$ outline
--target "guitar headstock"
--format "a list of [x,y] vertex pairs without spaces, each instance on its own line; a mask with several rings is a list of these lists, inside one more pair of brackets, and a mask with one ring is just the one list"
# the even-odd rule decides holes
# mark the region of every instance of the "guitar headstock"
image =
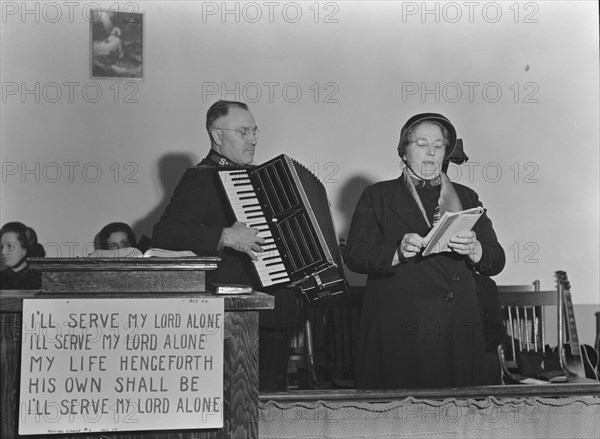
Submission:
[[562,287],[565,292],[568,293],[570,289],[570,284],[565,271],[559,270],[555,272],[555,276],[557,284],[558,287]]
[[566,337],[562,336],[565,342],[564,362],[566,362],[566,369],[579,376],[587,376],[585,369],[581,353],[575,320],[575,316],[570,289],[570,284],[565,271],[556,271],[555,274],[557,284],[558,292],[562,297],[563,311],[563,315],[565,319],[562,324],[566,325]]

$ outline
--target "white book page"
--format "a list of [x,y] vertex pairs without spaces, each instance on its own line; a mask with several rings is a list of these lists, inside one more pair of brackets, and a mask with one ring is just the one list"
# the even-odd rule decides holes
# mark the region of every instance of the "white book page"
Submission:
[[451,239],[458,234],[470,231],[475,224],[480,218],[484,211],[482,207],[477,207],[458,212],[445,212],[444,214],[428,234],[425,239],[427,244],[423,252],[423,256],[427,256],[433,254],[450,251],[448,244]]

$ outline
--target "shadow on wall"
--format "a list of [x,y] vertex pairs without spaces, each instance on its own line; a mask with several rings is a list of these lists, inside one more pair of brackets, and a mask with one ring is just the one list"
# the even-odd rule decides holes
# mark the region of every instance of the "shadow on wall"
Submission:
[[195,155],[180,153],[168,153],[161,158],[158,163],[158,168],[159,184],[162,189],[163,198],[158,205],[143,218],[131,225],[139,241],[144,235],[151,239],[154,224],[158,222],[170,200],[175,189],[185,170],[196,165],[200,161]]
[[[340,247],[343,253],[352,218],[358,201],[364,190],[375,182],[360,175],[352,178],[345,183],[340,193],[338,200],[338,208],[341,213],[340,219],[336,222],[336,229],[340,243]],[[349,285],[364,285],[366,281],[366,276],[361,274],[355,273],[350,270],[346,267],[344,267]]]

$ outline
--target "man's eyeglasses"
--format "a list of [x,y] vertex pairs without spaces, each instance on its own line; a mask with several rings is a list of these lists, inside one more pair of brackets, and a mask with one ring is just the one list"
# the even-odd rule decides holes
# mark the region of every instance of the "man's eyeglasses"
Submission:
[[260,130],[257,128],[249,129],[251,128],[233,129],[217,127],[217,129],[239,132],[244,140],[248,140],[250,138],[250,134],[256,138],[260,135]]
[[445,148],[445,144],[442,142],[434,142],[433,144],[428,143],[426,140],[422,139],[417,139],[413,141],[410,143],[415,143],[418,147],[423,148],[429,148],[429,146],[433,145],[434,148],[439,150]]

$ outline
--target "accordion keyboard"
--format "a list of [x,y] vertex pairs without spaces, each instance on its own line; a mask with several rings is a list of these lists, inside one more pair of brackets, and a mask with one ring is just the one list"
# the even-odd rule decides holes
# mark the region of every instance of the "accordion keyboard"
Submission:
[[255,191],[252,186],[246,170],[219,171],[219,173],[223,186],[228,196],[232,209],[237,220],[244,223],[248,226],[259,230],[258,236],[265,240],[265,244],[262,245],[263,251],[258,260],[253,262],[261,282],[264,287],[291,281],[278,250]]

